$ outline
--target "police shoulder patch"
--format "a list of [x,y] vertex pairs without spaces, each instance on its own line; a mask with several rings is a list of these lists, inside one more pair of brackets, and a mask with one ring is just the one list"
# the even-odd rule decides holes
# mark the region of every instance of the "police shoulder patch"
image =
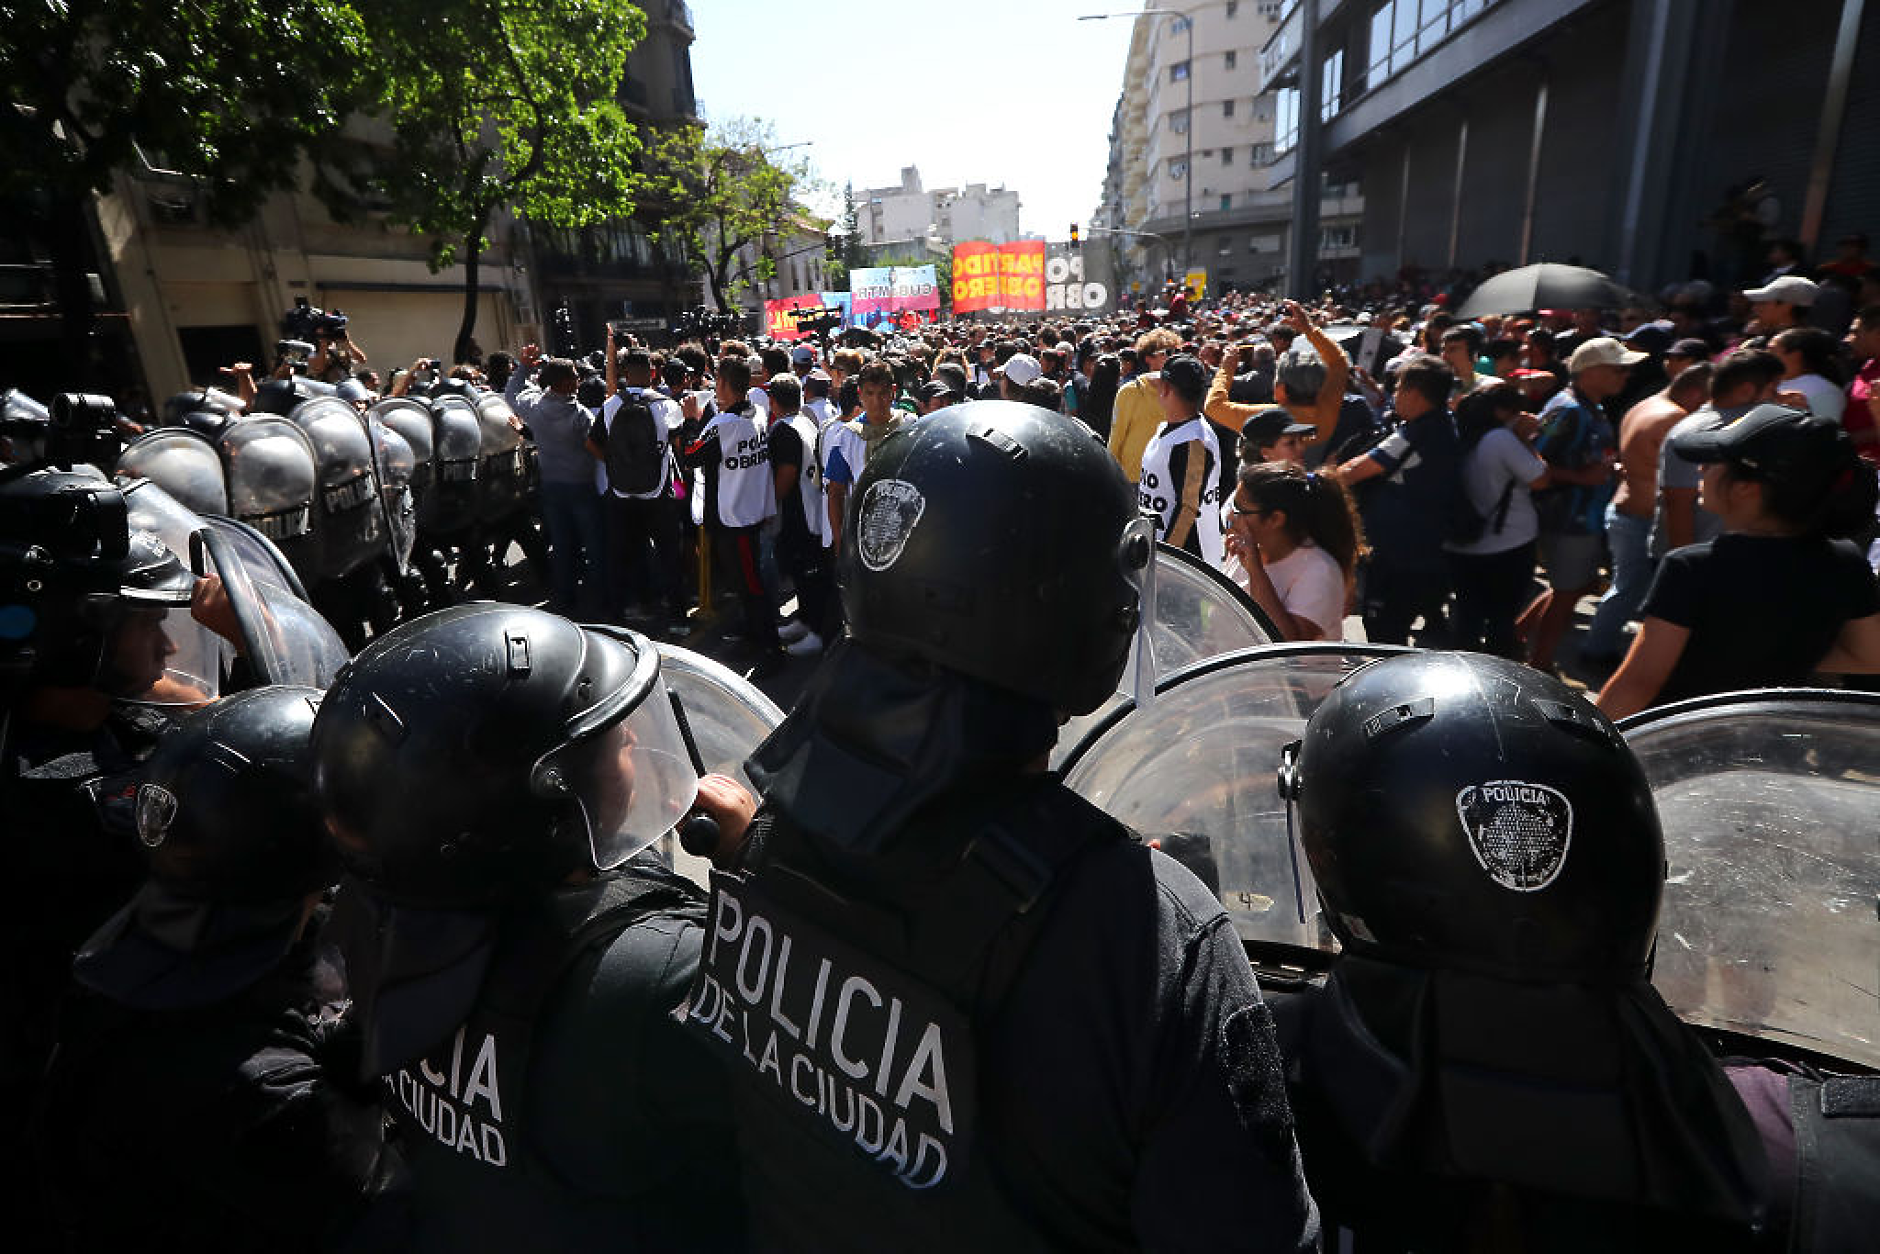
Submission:
[[924,497],[914,484],[896,479],[882,479],[873,483],[863,495],[858,513],[857,537],[859,554],[865,566],[872,571],[884,571],[899,559],[912,532],[924,513]]
[[1456,794],[1457,813],[1478,863],[1501,886],[1520,893],[1545,889],[1560,874],[1571,843],[1573,819],[1571,802],[1553,787],[1514,780],[1497,780],[1465,787]]

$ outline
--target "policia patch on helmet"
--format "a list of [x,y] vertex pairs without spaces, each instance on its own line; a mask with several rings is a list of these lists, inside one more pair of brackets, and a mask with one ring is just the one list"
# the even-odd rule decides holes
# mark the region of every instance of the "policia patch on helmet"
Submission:
[[768,1081],[757,1086],[832,1143],[850,1146],[909,1189],[931,1190],[962,1174],[973,1132],[974,1056],[971,1026],[951,1001],[909,974],[877,961],[774,902],[743,877],[713,872],[709,926],[696,979],[681,1012],[686,1026],[722,1055]]
[[878,572],[892,566],[899,558],[909,538],[924,512],[925,500],[916,485],[897,479],[881,479],[871,484],[864,494],[860,506],[857,531],[860,556],[867,568]]
[[1562,869],[1571,842],[1573,810],[1570,801],[1555,788],[1514,780],[1498,780],[1465,787],[1456,795],[1457,812],[1477,861],[1500,886],[1519,892],[1535,892],[1550,885]]

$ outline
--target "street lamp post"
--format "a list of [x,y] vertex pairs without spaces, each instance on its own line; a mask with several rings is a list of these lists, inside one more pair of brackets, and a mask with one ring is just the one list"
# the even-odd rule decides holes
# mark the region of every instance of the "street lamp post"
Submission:
[[1184,247],[1184,274],[1193,270],[1192,239],[1194,170],[1193,165],[1193,141],[1195,118],[1193,111],[1195,72],[1193,22],[1191,14],[1167,8],[1148,7],[1137,11],[1080,15],[1078,20],[1084,21],[1143,16],[1173,17],[1181,21],[1186,35],[1186,123],[1185,127],[1183,243]]

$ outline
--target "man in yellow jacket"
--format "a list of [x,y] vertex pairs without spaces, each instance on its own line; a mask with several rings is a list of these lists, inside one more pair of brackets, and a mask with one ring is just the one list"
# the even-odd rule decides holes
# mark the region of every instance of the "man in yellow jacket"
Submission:
[[1160,370],[1168,355],[1180,346],[1180,338],[1172,330],[1157,328],[1143,334],[1136,342],[1137,373],[1116,392],[1108,448],[1131,482],[1139,480],[1142,451],[1164,419],[1157,384]]

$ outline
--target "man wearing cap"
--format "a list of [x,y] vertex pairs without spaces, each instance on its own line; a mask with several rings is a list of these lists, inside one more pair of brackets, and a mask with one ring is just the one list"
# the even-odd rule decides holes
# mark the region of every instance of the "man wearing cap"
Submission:
[[1042,375],[1043,369],[1038,359],[1027,354],[1016,353],[1006,359],[996,372],[1000,380],[1000,398],[1006,400],[1027,401],[1026,389]]
[[816,366],[816,354],[814,349],[806,344],[798,343],[789,351],[792,370],[800,379],[810,373]]
[[1743,296],[1751,303],[1754,317],[1751,329],[1765,338],[1785,329],[1806,325],[1809,311],[1815,302],[1819,288],[1815,282],[1797,275],[1786,274],[1773,278],[1766,286],[1744,290]]
[[1221,452],[1215,431],[1199,409],[1207,388],[1207,371],[1196,358],[1183,354],[1168,358],[1154,384],[1163,418],[1143,450],[1139,478],[1139,502],[1143,511],[1154,514],[1158,540],[1196,555],[1210,565],[1219,565],[1225,551],[1219,506]]
[[1597,585],[1602,558],[1605,507],[1611,496],[1617,445],[1613,427],[1603,410],[1603,403],[1623,391],[1628,369],[1646,355],[1627,349],[1612,337],[1599,336],[1582,343],[1567,361],[1572,384],[1554,396],[1542,410],[1537,450],[1547,462],[1553,485],[1535,498],[1540,521],[1539,543],[1549,587],[1526,608],[1517,624],[1529,643],[1529,664],[1544,671],[1553,665],[1554,652],[1579,600]]

